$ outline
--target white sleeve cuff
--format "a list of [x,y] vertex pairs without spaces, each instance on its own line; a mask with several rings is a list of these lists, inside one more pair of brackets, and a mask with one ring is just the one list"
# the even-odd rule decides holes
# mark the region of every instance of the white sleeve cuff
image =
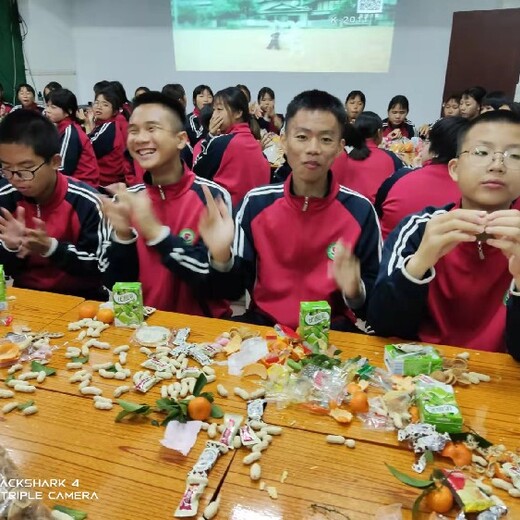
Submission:
[[406,265],[413,255],[411,255],[404,259],[403,264],[401,270],[404,276],[410,281],[415,284],[422,285],[430,283],[434,278],[436,274],[434,267],[427,271],[423,279],[418,279],[409,274],[406,269]]
[[161,230],[156,238],[152,240],[147,241],[146,244],[148,246],[154,246],[158,244],[167,238],[170,234],[170,228],[167,226],[161,226]]
[[113,230],[112,235],[111,237],[114,242],[125,245],[128,245],[136,242],[138,235],[135,229],[131,228],[132,233],[133,235],[131,239],[125,240],[122,239],[118,237],[117,233]]
[[56,250],[58,246],[58,241],[56,238],[52,238],[51,236],[51,244],[48,251],[45,253],[40,255],[45,258],[46,258],[51,256]]
[[509,292],[511,295],[519,297],[520,296],[520,292],[516,286],[515,284],[515,280],[513,279],[510,286]]
[[355,310],[361,308],[364,304],[366,300],[366,290],[365,285],[363,280],[361,278],[360,283],[360,294],[357,298],[351,299],[347,298],[344,292],[342,292],[343,299],[345,303],[350,309]]
[[11,249],[8,247],[6,245],[3,241],[2,243],[5,250],[11,253],[18,253],[21,249],[21,245],[19,245],[17,249]]
[[208,257],[210,265],[213,268],[217,271],[225,273],[225,272],[229,272],[232,268],[234,263],[234,258],[232,250],[230,259],[226,262],[224,263],[215,261],[212,257],[208,250]]

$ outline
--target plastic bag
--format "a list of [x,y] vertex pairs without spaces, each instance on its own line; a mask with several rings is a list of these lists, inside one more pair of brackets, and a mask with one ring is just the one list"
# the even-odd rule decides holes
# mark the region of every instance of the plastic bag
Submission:
[[402,515],[402,504],[398,503],[390,505],[381,507],[375,512],[374,520],[402,520],[403,516]]
[[[0,484],[0,520],[51,520],[51,513],[41,501],[27,498],[30,494],[34,494],[34,490],[30,488],[10,487],[6,487]],[[0,483],[9,485],[9,481],[14,481],[21,478],[15,465],[4,448],[0,445]]]

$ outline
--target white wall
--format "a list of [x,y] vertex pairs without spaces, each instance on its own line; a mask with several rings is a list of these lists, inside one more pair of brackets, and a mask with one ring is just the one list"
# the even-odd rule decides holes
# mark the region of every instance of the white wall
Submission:
[[175,72],[169,0],[20,0],[20,7],[29,27],[26,49],[31,66],[36,72],[54,67],[56,71],[72,70],[76,73],[78,98],[81,104],[91,99],[93,83],[102,79],[117,79],[124,83],[130,98],[137,86],[142,84],[159,90],[165,83],[178,82],[184,85],[188,93],[199,83],[207,83],[215,90],[240,82],[248,85],[254,95],[260,87],[268,85],[276,91],[278,109],[282,111],[293,96],[304,89],[319,88],[327,89],[343,100],[347,92],[353,89],[362,89],[367,97],[367,108],[384,115],[389,99],[397,93],[409,96],[411,107],[410,118],[417,123],[434,120],[439,112],[444,82],[451,31],[452,14],[456,11],[520,7],[520,0],[399,0],[390,71],[386,74],[322,74],[199,72]]

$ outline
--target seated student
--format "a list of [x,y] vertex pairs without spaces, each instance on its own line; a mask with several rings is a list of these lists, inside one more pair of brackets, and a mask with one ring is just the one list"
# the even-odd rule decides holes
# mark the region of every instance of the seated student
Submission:
[[[452,94],[447,97],[446,101],[442,104],[442,117],[446,118],[449,117],[455,117],[460,116],[460,106],[461,96],[458,94]],[[422,125],[419,129],[419,136],[425,139],[429,139],[429,134],[432,128],[435,123],[430,124],[426,124]],[[436,122],[440,120],[442,118],[438,118]]]
[[60,153],[61,161],[61,172],[86,183],[95,188],[99,187],[99,169],[91,141],[81,127],[76,116],[78,109],[76,97],[72,92],[66,89],[57,89],[49,92],[45,114],[56,126],[60,135],[61,145]]
[[287,109],[286,128],[282,140],[292,172],[284,184],[256,188],[248,193],[236,213],[235,226],[225,206],[221,203],[208,202],[208,212],[201,221],[199,230],[211,254],[213,268],[210,283],[215,294],[232,299],[240,297],[246,288],[251,293],[251,305],[241,320],[266,325],[280,323],[294,328],[298,326],[300,301],[326,300],[331,304],[333,327],[355,330],[354,321],[364,319],[366,305],[378,270],[381,241],[377,218],[373,207],[364,197],[338,184],[329,169],[337,155],[342,152],[344,145],[342,135],[346,119],[344,107],[340,100],[325,92],[313,90],[301,93],[292,100]]
[[14,106],[12,110],[24,109],[34,111],[38,113],[43,113],[44,108],[35,102],[36,94],[34,88],[30,85],[26,83],[18,85],[16,92],[16,96],[20,104]]
[[284,123],[284,118],[282,114],[277,114],[275,108],[275,95],[273,90],[268,87],[264,87],[259,90],[257,98],[258,106],[260,110],[260,115],[256,118],[261,130],[265,130],[269,133],[279,134]]
[[413,124],[407,118],[409,110],[409,101],[404,95],[395,95],[390,101],[388,107],[388,117],[383,120],[383,137],[386,137],[390,139],[411,138],[415,135]]
[[224,188],[230,193],[233,205],[236,206],[250,189],[270,183],[270,165],[262,152],[261,145],[254,137],[249,123],[251,119],[246,98],[240,89],[236,87],[230,87],[220,91],[215,95],[213,107],[213,114],[210,124],[210,132],[220,131],[220,135],[206,139],[202,144],[202,150],[194,164],[193,170],[199,176],[213,180]]
[[110,185],[121,182],[131,185],[133,180],[128,175],[128,167],[125,155],[126,144],[120,126],[116,121],[116,117],[119,113],[121,102],[119,98],[109,86],[97,94],[93,108],[93,118],[88,121],[89,127],[93,126],[88,135],[92,143],[100,171],[100,187],[105,188]]
[[366,104],[366,99],[365,95],[362,91],[358,90],[352,90],[347,96],[345,102],[345,108],[347,115],[347,121],[354,124],[358,116],[364,111]]
[[520,211],[511,208],[512,202],[520,196],[520,118],[508,111],[498,111],[485,114],[473,120],[459,138],[458,157],[449,163],[450,174],[459,185],[462,196],[461,200],[443,207],[429,207],[404,219],[386,240],[380,270],[369,306],[369,322],[380,336],[397,336],[437,344],[448,344],[489,351],[507,351],[520,360]]
[[449,162],[456,157],[458,136],[467,127],[467,120],[460,117],[442,118],[434,125],[430,133],[430,139],[429,148],[425,150],[422,168],[415,169],[403,169],[395,173],[383,182],[377,194],[375,204],[376,210],[380,219],[383,238],[384,240],[405,216],[418,211],[427,206],[441,206],[460,200],[460,192],[458,184],[451,178],[448,166]]
[[59,134],[53,124],[44,116],[31,111],[20,110],[8,114],[0,124],[0,163],[1,167],[0,196],[1,215],[0,222],[0,263],[14,280],[14,286],[76,295],[94,299],[107,298],[101,288],[101,279],[98,265],[104,265],[104,253],[109,239],[108,228],[102,214],[102,205],[97,193],[88,185],[64,175],[58,171],[61,163]]
[[161,92],[166,95],[178,102],[186,109],[187,104],[187,100],[186,93],[184,87],[180,84],[167,84],[162,87]]
[[[213,112],[213,105],[205,105],[200,111],[198,119],[200,123],[204,129],[204,134],[214,136],[210,130],[210,125],[212,120]],[[202,139],[197,142],[193,148],[193,161],[197,161],[196,160],[202,151],[202,145],[206,140]],[[212,128],[214,135],[220,135],[220,130],[218,126],[215,126],[215,128]]]
[[192,100],[193,98],[194,111],[187,116],[186,129],[188,135],[190,146],[192,147],[201,139],[205,138],[204,130],[198,119],[201,109],[206,105],[211,105],[213,102],[213,92],[209,86],[205,85],[198,85],[194,90]]
[[55,81],[51,81],[44,87],[43,91],[43,95],[45,103],[49,102],[48,101],[48,98],[51,91],[63,88],[61,84]]
[[482,100],[486,94],[486,90],[484,88],[477,86],[468,89],[463,92],[461,96],[460,109],[460,116],[470,120],[476,118],[480,113],[481,106]]
[[150,92],[150,90],[148,87],[144,86],[137,87],[134,93],[134,97],[133,102],[135,102],[135,99],[140,95],[147,92]]
[[4,97],[4,89],[2,84],[0,82],[0,120],[11,111],[13,107],[11,103],[7,102]]
[[214,183],[197,177],[181,161],[180,152],[188,141],[184,126],[185,111],[179,103],[158,92],[149,92],[137,97],[130,121],[128,144],[130,153],[146,172],[144,176],[144,184],[133,187],[128,191],[118,190],[117,201],[105,202],[106,212],[114,229],[111,244],[107,251],[108,265],[104,275],[106,287],[111,287],[116,281],[141,281],[143,288],[144,303],[163,310],[217,317],[230,316],[229,307],[226,302],[205,300],[203,293],[204,285],[209,272],[208,252],[198,233],[198,222],[204,209],[204,197],[201,186],[207,186],[215,196],[222,197],[230,208],[229,194]]
[[346,144],[352,148],[348,154],[345,150],[335,159],[331,169],[338,183],[360,193],[366,197],[373,203],[375,199],[377,191],[383,182],[393,173],[403,167],[403,163],[393,152],[379,148],[382,138],[382,119],[373,112],[368,111],[360,114],[353,125],[349,125],[345,134]]
[[506,96],[504,92],[499,91],[495,91],[486,94],[483,98],[481,103],[480,114],[490,111],[495,110],[511,110],[511,102]]

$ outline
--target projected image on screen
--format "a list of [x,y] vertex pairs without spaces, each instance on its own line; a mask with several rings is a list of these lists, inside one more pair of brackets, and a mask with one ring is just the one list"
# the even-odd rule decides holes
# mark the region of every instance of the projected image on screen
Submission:
[[388,72],[391,52],[395,11],[397,0],[171,0],[176,69],[180,71],[273,71],[306,72]]

